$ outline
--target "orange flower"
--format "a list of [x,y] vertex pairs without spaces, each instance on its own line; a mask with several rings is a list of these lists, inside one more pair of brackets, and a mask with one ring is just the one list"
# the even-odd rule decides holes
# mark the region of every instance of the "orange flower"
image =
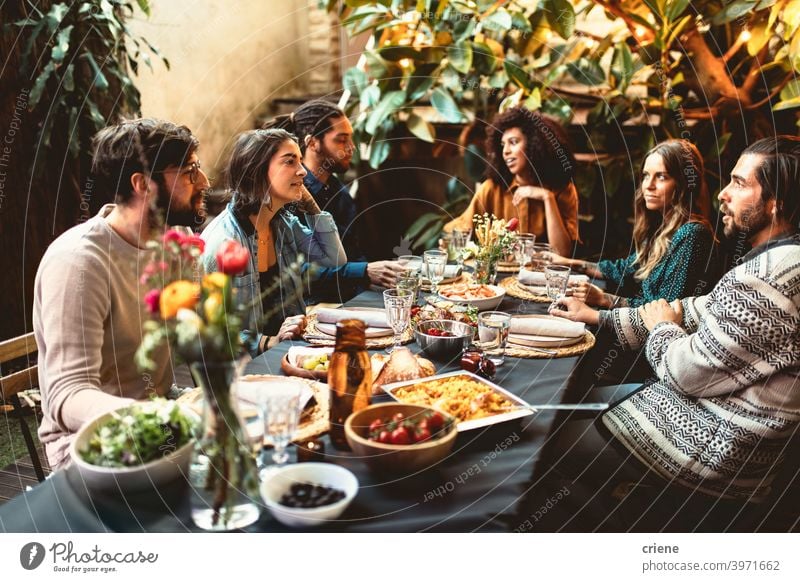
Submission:
[[180,308],[193,309],[199,300],[200,296],[200,285],[189,281],[179,280],[168,285],[163,291],[160,298],[160,310],[162,319],[169,319],[174,318]]

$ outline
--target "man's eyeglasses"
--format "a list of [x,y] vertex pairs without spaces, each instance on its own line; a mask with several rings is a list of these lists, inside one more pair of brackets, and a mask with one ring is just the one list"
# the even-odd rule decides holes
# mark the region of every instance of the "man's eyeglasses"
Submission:
[[[195,184],[198,180],[201,169],[200,161],[195,161],[190,163],[185,171],[181,171],[179,175],[188,175],[191,184]],[[172,170],[163,170],[152,172],[155,173],[164,173]]]

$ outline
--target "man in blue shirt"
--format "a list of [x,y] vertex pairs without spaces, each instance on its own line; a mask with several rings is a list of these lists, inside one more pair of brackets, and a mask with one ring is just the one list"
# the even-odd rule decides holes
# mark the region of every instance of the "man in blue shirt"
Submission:
[[321,210],[329,212],[333,216],[340,234],[349,262],[339,267],[319,268],[310,284],[310,299],[306,302],[333,301],[344,302],[372,284],[383,287],[393,287],[403,269],[397,261],[378,261],[368,262],[359,241],[355,226],[357,207],[347,188],[334,174],[346,172],[349,168],[354,149],[352,126],[343,111],[332,103],[322,100],[313,100],[303,104],[291,115],[280,116],[264,126],[284,128],[297,136],[303,155],[303,162],[308,172],[304,180],[305,185],[316,201]]

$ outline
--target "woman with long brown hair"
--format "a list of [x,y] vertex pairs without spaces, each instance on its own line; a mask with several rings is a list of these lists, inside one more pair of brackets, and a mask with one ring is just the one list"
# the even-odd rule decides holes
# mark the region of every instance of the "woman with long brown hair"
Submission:
[[551,254],[552,263],[567,265],[592,277],[606,279],[614,293],[607,292],[587,283],[580,284],[574,291],[574,295],[589,305],[604,308],[641,305],[657,299],[673,300],[702,293],[717,282],[719,270],[715,262],[715,239],[709,222],[710,200],[705,182],[703,161],[696,147],[687,140],[673,139],[659,143],[646,154],[641,172],[641,181],[634,198],[633,253],[625,258],[592,263]]

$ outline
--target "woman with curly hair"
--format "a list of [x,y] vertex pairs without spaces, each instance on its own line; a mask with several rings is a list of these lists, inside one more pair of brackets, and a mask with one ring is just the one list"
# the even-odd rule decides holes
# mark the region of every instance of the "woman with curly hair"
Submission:
[[589,305],[604,308],[629,306],[636,307],[657,299],[671,300],[702,294],[716,283],[718,274],[715,258],[715,238],[709,222],[710,200],[705,182],[703,161],[697,148],[688,140],[672,139],[658,144],[646,154],[641,170],[641,181],[634,197],[633,253],[625,258],[594,263],[552,255],[553,263],[567,265],[590,276],[607,280],[616,293],[606,292],[585,282],[574,289],[574,295]]
[[445,233],[455,229],[471,230],[473,214],[489,213],[506,220],[517,218],[520,223],[520,232],[535,234],[538,241],[549,242],[554,251],[561,255],[571,255],[578,238],[578,193],[572,181],[575,165],[575,160],[568,146],[566,132],[555,120],[521,107],[514,107],[496,116],[488,129],[486,143],[488,164],[485,181],[478,189],[468,207],[461,215],[445,225]]

